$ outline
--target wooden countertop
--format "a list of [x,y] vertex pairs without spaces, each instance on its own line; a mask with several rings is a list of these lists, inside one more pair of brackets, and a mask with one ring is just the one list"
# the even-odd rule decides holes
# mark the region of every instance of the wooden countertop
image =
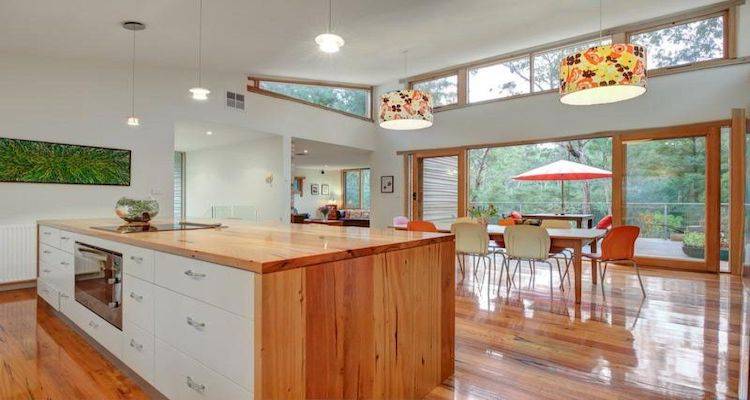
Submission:
[[[339,227],[311,224],[254,223],[236,220],[194,220],[190,222],[222,222],[226,227],[218,229],[208,229],[120,234],[90,228],[96,226],[122,225],[122,221],[115,219],[72,219],[68,220],[39,220],[38,224],[135,246],[247,270],[258,273],[268,273],[425,245],[445,241],[453,241],[453,235],[449,234],[397,231],[392,229],[381,229],[350,227]],[[172,222],[168,220],[155,220],[155,224]]]

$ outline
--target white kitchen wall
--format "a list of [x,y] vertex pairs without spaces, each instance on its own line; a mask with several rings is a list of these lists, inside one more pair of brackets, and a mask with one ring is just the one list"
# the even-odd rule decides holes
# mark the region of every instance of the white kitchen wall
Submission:
[[[286,221],[289,217],[289,185],[285,184],[284,174],[283,143],[287,138],[276,136],[244,143],[186,152],[186,215],[188,219],[192,217],[211,217],[211,206],[239,206],[245,209],[256,209],[260,221]],[[273,181],[267,184],[266,179],[269,175],[273,177]]]
[[[305,177],[303,191],[302,195],[294,195],[292,200],[299,213],[309,213],[312,218],[321,217],[316,208],[333,201],[341,207],[342,196],[341,179],[341,171],[332,169],[328,170],[324,170],[326,174],[321,174],[322,170],[318,169],[300,168],[295,168],[293,175],[295,177],[300,176]],[[318,184],[319,188],[323,184],[329,184],[330,196],[316,195],[311,195],[311,184]]]
[[[172,176],[172,154],[174,147],[174,125],[176,121],[207,121],[251,129],[262,132],[339,143],[356,147],[371,149],[375,146],[372,123],[292,102],[246,92],[246,77],[243,73],[205,74],[204,82],[213,92],[209,102],[194,102],[187,91],[194,83],[194,70],[186,70],[137,67],[136,114],[141,118],[141,126],[135,130],[124,124],[130,109],[129,80],[129,66],[86,61],[46,59],[15,54],[0,54],[0,137],[6,137],[129,149],[133,150],[131,187],[0,183],[0,224],[31,223],[42,218],[97,217],[113,216],[113,204],[121,196],[143,197],[155,193],[160,202],[163,216],[171,216]],[[246,93],[245,112],[224,107],[225,90]],[[276,185],[290,179],[291,172],[288,168],[279,176]],[[289,208],[289,194],[277,199]],[[289,145],[280,157],[290,159]]]

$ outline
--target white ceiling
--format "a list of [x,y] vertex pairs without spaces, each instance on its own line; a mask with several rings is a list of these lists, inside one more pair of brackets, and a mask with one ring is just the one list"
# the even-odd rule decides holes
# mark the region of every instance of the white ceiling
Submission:
[[[175,122],[175,149],[178,151],[191,151],[209,148],[226,146],[277,136],[273,134],[254,131],[248,129],[220,124],[204,122],[185,121]],[[206,134],[210,131],[211,135]]]
[[292,138],[293,162],[294,168],[302,168],[334,170],[365,167],[369,165],[369,161],[370,151],[351,147],[297,138]]
[[[330,55],[319,52],[312,39],[326,29],[327,0],[204,0],[204,66],[214,70],[377,84],[405,77],[402,50],[409,50],[409,75],[423,72],[595,31],[598,27],[598,0],[334,0],[334,31],[344,37],[346,44],[340,53]],[[146,23],[147,29],[140,33],[139,61],[151,65],[190,68],[194,65],[197,39],[197,0],[1,0],[0,5],[0,51],[57,57],[128,62],[130,34],[120,27],[120,21],[133,19]],[[717,2],[713,0],[604,0],[604,27],[634,22]]]

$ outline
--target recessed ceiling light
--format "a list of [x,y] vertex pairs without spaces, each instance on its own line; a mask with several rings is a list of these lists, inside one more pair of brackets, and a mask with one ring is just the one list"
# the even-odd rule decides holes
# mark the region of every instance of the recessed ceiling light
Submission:
[[206,131],[206,135],[211,135],[214,133],[211,131]]
[[309,150],[305,149],[304,148],[303,153],[307,154],[309,152],[307,151]]

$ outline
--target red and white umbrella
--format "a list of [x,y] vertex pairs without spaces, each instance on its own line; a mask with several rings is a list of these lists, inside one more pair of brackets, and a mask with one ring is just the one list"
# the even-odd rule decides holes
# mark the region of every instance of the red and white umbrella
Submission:
[[562,211],[564,213],[564,181],[610,178],[613,174],[609,171],[566,160],[560,160],[555,162],[536,168],[513,177],[514,180],[531,181],[561,181],[561,189]]

